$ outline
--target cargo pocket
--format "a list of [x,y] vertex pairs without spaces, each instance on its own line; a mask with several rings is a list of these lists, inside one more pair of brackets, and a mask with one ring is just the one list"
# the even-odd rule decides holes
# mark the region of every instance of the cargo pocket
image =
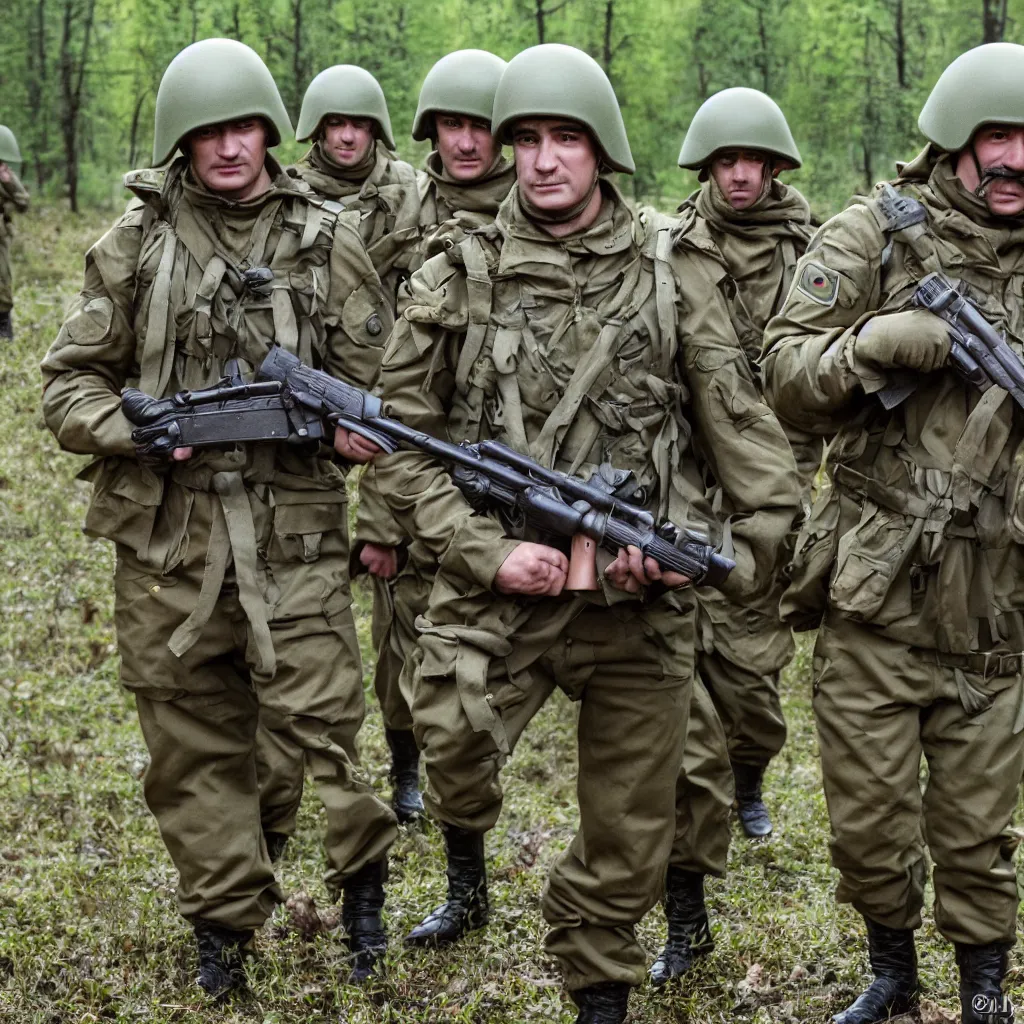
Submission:
[[457,686],[462,706],[473,732],[490,732],[499,751],[504,755],[509,755],[509,745],[500,716],[492,704],[495,696],[488,691],[489,666],[493,657],[506,658],[512,649],[509,641],[498,635],[474,627],[434,626],[421,616],[417,621],[421,659],[419,674],[424,682],[435,684],[453,683]]
[[278,504],[274,512],[273,534],[267,558],[272,561],[313,563],[319,558],[324,534],[346,527],[346,504],[342,502],[324,502],[326,503]]
[[142,562],[146,562],[158,511],[164,497],[164,479],[134,459],[120,456],[106,458],[93,463],[79,474],[78,478],[93,484],[94,489],[84,526],[87,536],[106,538],[130,548]]
[[801,527],[797,536],[793,557],[783,571],[788,583],[780,599],[780,613],[783,622],[798,632],[813,630],[820,625],[828,600],[828,580],[837,554],[840,499],[834,488],[829,487],[818,495],[808,518]]
[[835,572],[829,590],[832,605],[854,621],[887,625],[909,614],[912,609],[910,587],[905,587],[890,596],[896,578],[916,545],[924,526],[924,520],[882,508],[866,499],[859,524],[840,538],[837,548]]

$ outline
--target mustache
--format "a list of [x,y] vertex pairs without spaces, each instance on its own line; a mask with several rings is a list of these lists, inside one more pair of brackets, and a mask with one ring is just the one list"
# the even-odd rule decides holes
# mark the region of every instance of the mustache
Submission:
[[1024,170],[1020,170],[1001,165],[993,165],[982,169],[980,181],[974,193],[980,198],[984,198],[989,187],[997,180],[1005,180],[1013,182],[1024,188]]

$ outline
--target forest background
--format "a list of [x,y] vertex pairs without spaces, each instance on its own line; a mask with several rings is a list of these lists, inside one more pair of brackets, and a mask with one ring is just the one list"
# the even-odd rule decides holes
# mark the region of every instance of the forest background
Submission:
[[[609,73],[623,108],[638,172],[629,187],[637,198],[672,207],[696,182],[674,164],[683,135],[699,103],[720,89],[743,84],[772,94],[787,115],[804,158],[804,167],[789,179],[805,192],[819,218],[836,212],[852,194],[891,174],[895,160],[912,158],[920,143],[915,121],[925,97],[946,63],[971,46],[998,40],[1024,42],[1024,0],[433,0],[261,0],[5,0],[0,37],[0,121],[13,129],[24,153],[26,184],[45,197],[66,199],[72,208],[121,204],[120,174],[150,161],[154,100],[162,72],[179,49],[198,39],[221,34],[242,40],[260,52],[274,74],[293,120],[310,79],[333,63],[355,63],[373,72],[385,89],[401,155],[418,165],[425,150],[408,136],[422,78],[436,59],[456,48],[487,48],[506,58],[537,42],[565,42],[587,49]],[[303,148],[289,141],[279,153],[288,162]]]

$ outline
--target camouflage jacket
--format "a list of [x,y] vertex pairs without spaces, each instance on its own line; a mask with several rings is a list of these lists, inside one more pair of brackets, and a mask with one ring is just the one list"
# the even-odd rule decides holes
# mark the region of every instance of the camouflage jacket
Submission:
[[16,174],[8,166],[11,176],[11,181],[6,183],[0,180],[0,244],[12,236],[11,224],[14,212],[23,213],[28,210],[30,195]]
[[[496,222],[425,264],[410,280],[408,302],[385,351],[380,384],[381,395],[406,422],[457,441],[495,437],[553,467],[587,476],[603,463],[631,471],[650,510],[679,524],[699,522],[709,525],[716,540],[724,539],[704,497],[709,474],[721,484],[730,521],[725,533],[740,562],[729,583],[736,594],[755,589],[774,568],[779,543],[791,522],[797,501],[796,470],[777,421],[763,401],[703,256],[671,250],[668,221],[635,215],[611,184],[603,181],[605,200],[596,223],[577,235],[557,240],[527,220],[514,188],[500,208]],[[443,572],[485,589],[515,542],[497,517],[476,515],[436,462],[412,452],[376,459],[377,482],[401,524],[434,555]],[[637,600],[606,585],[601,601]],[[679,591],[661,599],[678,601]]]
[[319,143],[315,143],[298,163],[288,168],[288,174],[303,180],[317,194],[340,203],[344,208],[358,211],[360,236],[394,310],[400,284],[418,264],[417,256],[420,233],[420,197],[417,176],[412,166],[396,158],[378,140],[373,166],[364,177],[355,178],[326,158]]
[[1024,219],[993,218],[982,200],[962,188],[950,159],[927,150],[894,182],[898,191],[922,204],[927,216],[923,225],[895,230],[878,198],[858,200],[819,230],[801,262],[783,311],[768,325],[763,369],[767,392],[780,417],[800,429],[834,437],[826,462],[833,485],[819,497],[801,545],[806,564],[816,567],[805,585],[833,612],[869,624],[900,642],[962,658],[976,651],[1024,651],[1024,416],[998,387],[982,394],[948,367],[918,378],[915,393],[888,412],[873,393],[884,380],[858,360],[853,347],[858,330],[873,316],[909,308],[918,280],[938,268],[961,283],[970,297],[1019,352],[1024,346]]
[[[85,281],[42,365],[44,419],[64,449],[100,457],[82,475],[95,484],[85,532],[123,544],[140,564],[158,575],[172,571],[183,559],[193,491],[216,491],[224,505],[223,548],[209,566],[202,588],[215,596],[232,552],[235,572],[256,587],[252,516],[256,507],[274,509],[274,531],[314,560],[316,538],[345,522],[345,484],[331,448],[313,452],[271,443],[240,445],[228,452],[197,452],[188,461],[155,468],[136,460],[130,425],[120,410],[120,389],[130,385],[159,397],[214,384],[234,357],[254,368],[275,341],[310,363],[362,387],[370,387],[378,371],[381,346],[391,327],[391,314],[351,216],[325,207],[267,158],[274,184],[265,194],[245,202],[228,202],[194,182],[183,158],[164,171],[137,171],[126,176],[126,185],[139,197],[86,255]],[[269,267],[274,277],[264,288],[248,288],[241,274],[249,267]]]
[[[709,179],[681,205],[675,239],[678,246],[692,248],[708,256],[715,266],[719,284],[728,304],[733,326],[755,370],[762,351],[764,330],[770,318],[778,312],[790,288],[797,261],[802,256],[813,231],[810,224],[810,210],[804,197],[795,189],[773,179],[769,190],[748,210],[734,211],[713,179]],[[783,423],[792,446],[805,488],[808,492],[821,463],[822,440]]]
[[[428,156],[421,180],[421,235],[418,254],[411,262],[418,266],[441,251],[446,243],[452,245],[461,242],[469,231],[484,227],[493,221],[500,206],[515,182],[515,166],[503,158],[482,180],[465,185],[452,180],[446,175],[436,149]],[[405,540],[403,532],[391,516],[386,502],[375,485],[375,471],[371,463],[361,477],[353,550],[354,570],[358,572],[358,550],[362,543],[374,543],[385,546],[397,546]],[[429,563],[429,557],[417,546],[409,556],[422,563]],[[398,297],[398,312],[409,300],[408,290],[401,290]]]

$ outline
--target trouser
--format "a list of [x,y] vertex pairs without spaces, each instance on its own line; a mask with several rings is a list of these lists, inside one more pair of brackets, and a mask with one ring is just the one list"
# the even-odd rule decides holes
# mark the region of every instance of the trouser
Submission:
[[276,597],[267,617],[277,666],[273,676],[257,668],[254,634],[230,577],[194,645],[177,658],[167,647],[169,638],[197,604],[207,555],[212,494],[196,493],[184,562],[167,575],[155,575],[119,545],[115,613],[124,685],[135,692],[140,722],[152,758],[144,780],[145,795],[179,875],[178,902],[181,915],[238,930],[260,927],[280,897],[262,836],[256,749],[257,721],[282,744],[299,750],[306,760],[326,811],[327,886],[335,892],[352,873],[384,856],[398,832],[395,817],[360,776],[354,740],[365,713],[358,653],[348,591],[344,535],[324,533],[320,557],[313,562],[268,560],[259,564]]
[[676,795],[676,830],[670,860],[672,866],[693,872],[720,877],[725,875],[730,839],[730,814],[735,795],[734,781],[724,731],[710,696],[698,675],[694,678],[682,767],[677,780]]
[[[832,861],[842,876],[836,897],[875,922],[894,928],[919,928],[928,868],[926,848],[934,865],[935,919],[939,931],[950,941],[975,945],[1014,940],[1018,898],[1012,855],[1017,843],[1009,830],[1024,765],[1024,732],[1016,731],[1021,701],[1021,673],[986,676],[977,663],[960,667],[931,650],[910,648],[830,611],[821,627],[814,652],[814,710],[819,736],[825,793],[830,817]],[[973,690],[986,698],[987,709],[971,715],[965,711],[964,698]],[[920,768],[922,752],[929,768],[922,791]]]
[[5,229],[4,225],[0,222],[0,313],[10,311],[13,306],[13,284],[11,262],[11,240]]
[[373,578],[372,640],[378,655],[374,678],[374,687],[382,712],[385,728],[398,731],[412,731],[413,724],[409,693],[403,691],[403,668],[417,641],[415,619],[426,611],[433,577],[407,566],[394,580],[388,581]]
[[[412,731],[412,715],[409,707],[410,697],[403,689],[403,666],[416,641],[415,618],[425,610],[430,590],[430,578],[407,569],[392,582],[372,578],[373,604],[371,635],[378,658],[374,678],[374,686],[381,708],[386,730]],[[263,827],[265,831],[289,835],[294,833],[304,782],[304,761],[302,749],[289,741],[286,734],[260,726],[257,738],[257,759]]]
[[[462,617],[471,625],[447,628],[423,618],[413,696],[414,727],[422,750],[428,782],[426,800],[433,815],[444,822],[481,832],[495,825],[503,800],[498,772],[524,728],[556,685],[581,704],[577,725],[580,828],[567,851],[552,868],[541,906],[550,928],[545,949],[559,960],[570,990],[607,980],[639,985],[644,979],[645,955],[635,936],[635,925],[660,898],[675,830],[675,795],[689,708],[693,660],[693,606],[680,610],[663,601],[642,611],[633,602],[611,608],[587,606],[565,625],[565,601],[533,601],[533,621],[547,635],[542,643],[524,628],[499,638],[481,626],[487,614],[509,623],[502,611],[512,603],[483,594],[480,614]],[[435,587],[428,616],[432,616],[439,587]]]
[[720,592],[708,589],[698,592],[700,650],[697,660],[698,672],[710,694],[723,727],[731,760],[765,767],[783,746],[786,738],[786,726],[779,693],[779,675],[793,657],[794,647],[791,629],[780,621],[778,609],[780,587],[773,587],[769,593],[743,606],[734,604]]

